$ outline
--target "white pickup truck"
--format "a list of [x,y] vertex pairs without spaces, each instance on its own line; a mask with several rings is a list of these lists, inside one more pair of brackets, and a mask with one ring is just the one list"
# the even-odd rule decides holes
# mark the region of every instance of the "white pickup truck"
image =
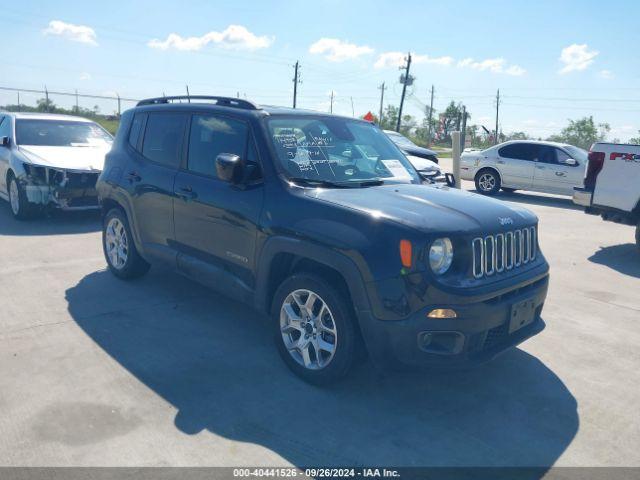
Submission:
[[636,243],[640,249],[640,145],[604,143],[599,142],[592,145],[588,158],[588,163],[583,186],[574,188],[573,202],[585,207],[585,213],[600,215],[605,221],[609,221],[636,226]]

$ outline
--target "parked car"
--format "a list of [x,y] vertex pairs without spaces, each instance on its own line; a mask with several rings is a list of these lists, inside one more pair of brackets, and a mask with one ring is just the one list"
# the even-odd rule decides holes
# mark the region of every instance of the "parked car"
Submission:
[[270,315],[278,351],[289,368],[306,381],[319,384],[335,381],[347,373],[361,352],[368,352],[376,365],[387,367],[410,365],[464,365],[484,361],[540,332],[545,325],[540,316],[548,287],[548,265],[537,244],[537,216],[525,209],[441,185],[424,185],[401,151],[377,126],[361,120],[289,108],[261,107],[242,99],[192,96],[148,99],[122,115],[120,128],[97,185],[103,211],[103,247],[108,267],[115,276],[126,279],[142,276],[152,264],[162,264]]
[[618,144],[599,142],[593,145],[588,155],[588,165],[583,185],[574,189],[573,202],[585,207],[585,213],[599,215],[605,220],[629,225],[636,226],[635,241],[640,250],[640,145]]
[[417,145],[403,135],[393,130],[383,130],[395,144],[404,152],[408,155],[431,161],[437,164],[438,162],[437,153],[434,151]]
[[0,197],[10,202],[12,215],[19,219],[25,219],[49,206],[69,210],[99,208],[95,184],[104,164],[105,154],[110,150],[113,139],[111,135],[95,122],[79,117],[53,114],[0,112]]
[[587,162],[587,152],[580,148],[565,144],[541,141],[509,141],[479,152],[463,152],[461,159],[461,179],[475,181],[477,192],[487,195],[495,195],[501,188],[505,191],[525,190],[564,195],[573,195],[573,188],[582,183]]

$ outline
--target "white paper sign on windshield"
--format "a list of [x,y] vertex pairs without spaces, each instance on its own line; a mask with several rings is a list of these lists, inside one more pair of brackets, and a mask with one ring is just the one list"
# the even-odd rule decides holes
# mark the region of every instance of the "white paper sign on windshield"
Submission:
[[386,168],[390,171],[394,178],[403,179],[407,179],[411,180],[411,176],[409,172],[399,160],[392,159],[390,160],[382,160],[382,162]]

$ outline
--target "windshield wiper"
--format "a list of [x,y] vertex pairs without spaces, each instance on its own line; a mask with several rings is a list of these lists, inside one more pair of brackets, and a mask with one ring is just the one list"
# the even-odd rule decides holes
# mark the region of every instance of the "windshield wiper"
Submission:
[[341,182],[337,182],[320,179],[312,179],[301,177],[287,177],[287,180],[308,185],[329,187],[332,188],[353,188],[382,185],[384,181],[378,178],[354,180],[350,180]]

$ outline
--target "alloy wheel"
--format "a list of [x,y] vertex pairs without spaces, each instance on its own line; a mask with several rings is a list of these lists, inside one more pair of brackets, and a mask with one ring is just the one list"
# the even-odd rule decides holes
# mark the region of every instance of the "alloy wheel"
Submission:
[[20,211],[20,199],[18,187],[16,180],[12,179],[10,183],[10,189],[9,193],[10,199],[10,204],[12,211],[14,215],[18,215]]
[[107,256],[112,266],[119,270],[125,267],[128,257],[129,250],[128,247],[128,240],[126,230],[122,222],[117,218],[111,218],[106,227],[105,241]]
[[484,173],[486,174],[481,175],[478,181],[480,188],[484,191],[490,191],[494,189],[496,185],[496,180],[494,175],[489,173]]
[[297,363],[310,370],[320,370],[329,364],[335,355],[338,338],[337,330],[333,315],[328,306],[322,298],[314,292],[306,289],[299,289],[290,293],[283,302],[280,312],[280,330],[285,347],[291,356]]

